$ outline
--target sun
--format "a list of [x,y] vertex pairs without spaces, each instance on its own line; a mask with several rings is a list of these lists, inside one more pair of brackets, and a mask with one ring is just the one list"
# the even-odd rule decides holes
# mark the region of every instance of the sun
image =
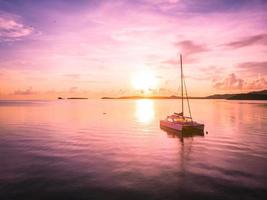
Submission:
[[133,87],[137,90],[142,90],[143,92],[147,92],[151,90],[156,89],[158,85],[158,81],[156,77],[154,72],[150,71],[143,71],[134,75],[132,79],[132,83]]

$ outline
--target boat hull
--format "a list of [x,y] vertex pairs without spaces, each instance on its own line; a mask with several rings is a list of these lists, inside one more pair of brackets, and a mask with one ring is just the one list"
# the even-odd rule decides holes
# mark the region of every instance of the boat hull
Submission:
[[162,128],[166,128],[179,131],[182,131],[183,128],[181,124],[170,123],[170,122],[164,120],[160,120],[160,127]]
[[176,123],[170,122],[166,120],[160,120],[160,127],[163,128],[171,129],[177,131],[184,131],[189,130],[187,131],[194,130],[204,131],[204,124],[200,124],[195,122],[191,124],[187,123],[188,124]]

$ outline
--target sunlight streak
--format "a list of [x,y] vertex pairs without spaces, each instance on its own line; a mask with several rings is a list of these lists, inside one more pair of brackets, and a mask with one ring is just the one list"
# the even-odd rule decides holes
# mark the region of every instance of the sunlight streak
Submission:
[[154,102],[152,100],[146,99],[136,100],[136,117],[139,122],[143,123],[147,123],[151,122],[154,118],[155,113],[154,106]]

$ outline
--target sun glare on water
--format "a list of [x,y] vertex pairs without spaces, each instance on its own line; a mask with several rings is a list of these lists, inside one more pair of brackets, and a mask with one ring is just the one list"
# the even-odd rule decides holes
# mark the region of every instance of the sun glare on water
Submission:
[[154,108],[154,102],[152,100],[146,99],[141,99],[136,101],[136,118],[137,118],[139,122],[144,123],[148,123],[152,121],[154,117],[155,113]]
[[132,79],[132,83],[133,87],[137,90],[141,90],[145,92],[149,91],[150,90],[156,89],[158,85],[158,81],[154,73],[150,71],[144,71],[136,74],[135,75]]

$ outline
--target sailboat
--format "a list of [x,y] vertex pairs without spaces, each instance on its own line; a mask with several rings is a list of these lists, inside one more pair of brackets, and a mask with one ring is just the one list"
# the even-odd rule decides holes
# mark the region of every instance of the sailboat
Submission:
[[[180,57],[181,83],[181,112],[179,113],[174,112],[172,115],[168,115],[165,119],[161,120],[160,121],[160,127],[163,129],[169,129],[173,131],[198,131],[203,132],[204,130],[204,124],[193,121],[193,119],[191,113],[188,95],[187,96],[187,91],[185,82],[183,72],[182,55],[180,53]],[[189,116],[185,116],[184,113],[184,101],[186,99],[187,101],[189,113]],[[185,98],[184,96],[184,88],[185,90]]]

